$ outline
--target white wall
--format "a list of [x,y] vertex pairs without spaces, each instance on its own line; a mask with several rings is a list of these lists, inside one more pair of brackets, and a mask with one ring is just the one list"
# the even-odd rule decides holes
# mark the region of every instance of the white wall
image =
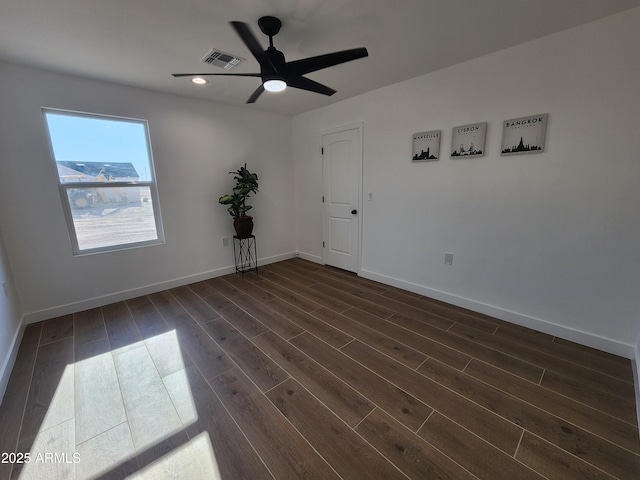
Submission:
[[[638,421],[638,424],[640,424],[640,337],[639,335],[635,347],[635,356],[633,360],[633,368],[635,380],[636,400],[636,409]],[[640,326],[640,313],[638,318],[638,322]]]
[[0,231],[0,403],[6,389],[12,367],[15,360],[15,355],[18,351],[14,347],[19,344],[21,331],[20,327],[22,318],[22,312],[14,286],[14,282],[6,253],[2,236]]
[[[363,201],[362,275],[413,290],[631,358],[640,329],[638,322],[640,279],[640,162],[638,144],[638,113],[640,109],[640,8],[582,26],[294,117],[293,130],[298,239],[298,250],[309,259],[321,259],[321,131],[343,125],[364,121],[364,154],[363,193],[373,192],[373,201]],[[548,112],[547,149],[543,154],[500,157],[502,120]],[[486,156],[474,159],[450,160],[452,127],[480,121],[488,121]],[[412,133],[442,129],[441,160],[433,163],[411,163]],[[454,253],[453,266],[444,266],[444,252]]]
[[[295,248],[291,203],[293,193],[292,168],[291,118],[244,108],[237,108],[4,64],[0,64],[0,89],[3,101],[0,110],[0,223],[26,322],[49,317],[225,272],[233,263],[233,247],[222,247],[222,238],[233,236],[232,220],[225,208],[216,202],[219,196],[230,191],[234,179],[226,173],[246,163],[260,177],[260,191],[254,199],[255,234],[258,240],[258,256],[267,261],[291,255]],[[41,107],[51,107],[144,119],[148,120],[166,240],[164,245],[91,255],[73,257],[55,177],[55,169],[50,157]]]

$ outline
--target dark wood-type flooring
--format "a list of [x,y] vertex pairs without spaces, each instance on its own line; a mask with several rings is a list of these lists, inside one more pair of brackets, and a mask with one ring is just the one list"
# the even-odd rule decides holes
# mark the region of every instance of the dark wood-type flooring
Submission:
[[29,453],[31,463],[0,463],[0,478],[265,479],[511,479],[640,479],[640,452],[631,361],[300,259],[293,259],[261,267],[260,274],[229,275],[27,326],[0,411],[0,452]]

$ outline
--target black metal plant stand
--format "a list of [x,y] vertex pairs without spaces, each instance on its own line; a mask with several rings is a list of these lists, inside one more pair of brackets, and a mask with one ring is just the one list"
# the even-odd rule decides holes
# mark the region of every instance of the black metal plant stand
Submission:
[[236,273],[241,273],[244,278],[244,273],[254,271],[258,274],[257,254],[256,245],[256,240],[254,235],[245,238],[241,238],[234,234],[234,253]]

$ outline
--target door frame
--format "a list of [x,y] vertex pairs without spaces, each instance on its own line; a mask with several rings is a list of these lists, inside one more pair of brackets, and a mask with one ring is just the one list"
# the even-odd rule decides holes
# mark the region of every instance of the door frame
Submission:
[[[358,130],[358,137],[360,145],[358,173],[358,190],[357,207],[358,213],[357,217],[358,227],[356,273],[358,276],[361,270],[362,252],[362,238],[363,216],[362,212],[363,200],[363,185],[364,163],[364,122],[360,121],[355,123],[340,126],[320,131],[320,145],[322,149],[324,136],[350,130]],[[324,155],[321,155],[322,159],[322,194],[324,199],[329,185],[325,185],[324,174],[325,163]],[[322,240],[323,242],[327,233],[324,225],[325,205],[323,201],[321,210]],[[326,265],[325,252],[325,248],[321,246],[321,260],[323,265]]]

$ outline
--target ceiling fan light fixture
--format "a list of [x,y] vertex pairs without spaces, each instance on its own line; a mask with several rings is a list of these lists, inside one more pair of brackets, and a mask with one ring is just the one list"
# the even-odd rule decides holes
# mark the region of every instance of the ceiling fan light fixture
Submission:
[[285,90],[287,86],[286,82],[280,79],[269,79],[263,83],[264,89],[270,92],[280,92]]
[[207,80],[201,77],[195,77],[190,80],[195,84],[199,85],[203,85],[207,83]]

